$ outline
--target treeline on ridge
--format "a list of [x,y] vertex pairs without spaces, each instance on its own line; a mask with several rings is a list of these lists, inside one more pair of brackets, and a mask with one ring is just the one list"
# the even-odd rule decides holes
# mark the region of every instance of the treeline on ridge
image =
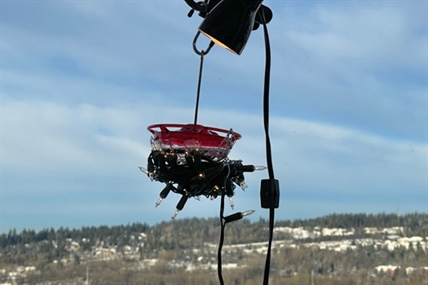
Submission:
[[[198,246],[205,242],[216,243],[219,235],[220,223],[218,218],[188,218],[165,222],[151,226],[145,223],[134,223],[126,225],[111,226],[85,227],[78,229],[61,228],[57,229],[50,228],[39,231],[25,229],[19,233],[14,229],[0,236],[0,249],[11,245],[26,244],[43,241],[59,241],[68,239],[77,240],[87,239],[88,241],[85,245],[89,249],[95,242],[107,245],[114,245],[118,246],[132,243],[130,239],[133,234],[145,233],[147,237],[147,249],[160,247],[166,249],[182,248],[192,246]],[[402,215],[381,213],[377,214],[332,214],[317,218],[277,221],[275,227],[334,228],[355,228],[357,233],[366,227],[384,228],[393,227],[403,227],[408,235],[416,235],[425,236],[428,231],[428,214],[414,213]],[[266,229],[269,223],[264,219],[254,222],[245,219],[229,224],[226,229],[229,233],[229,243],[241,243],[254,242],[266,240]]]

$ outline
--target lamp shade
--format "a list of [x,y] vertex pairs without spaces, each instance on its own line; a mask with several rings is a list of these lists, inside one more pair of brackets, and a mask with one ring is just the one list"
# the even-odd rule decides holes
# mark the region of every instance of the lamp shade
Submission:
[[239,55],[240,55],[244,48],[253,28],[257,11],[260,7],[263,0],[221,0],[206,16],[206,17],[199,27],[199,31],[211,39],[215,43]]

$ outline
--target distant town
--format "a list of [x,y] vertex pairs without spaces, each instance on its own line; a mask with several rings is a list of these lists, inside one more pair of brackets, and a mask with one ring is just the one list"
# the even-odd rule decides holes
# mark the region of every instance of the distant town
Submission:
[[[165,222],[152,226],[145,224],[134,224],[111,227],[88,227],[80,229],[48,229],[38,232],[26,230],[20,233],[13,231],[0,236],[0,285],[30,284],[49,285],[64,284],[149,284],[155,285],[170,284],[217,284],[217,255],[220,220],[194,218]],[[428,246],[427,242],[428,214],[415,214],[400,215],[381,213],[376,215],[356,214],[334,214],[310,220],[278,221],[274,231],[270,284],[428,284]],[[267,221],[250,222],[246,219],[227,225],[225,242],[222,252],[222,267],[225,283],[234,285],[261,284],[265,256],[267,249]]]

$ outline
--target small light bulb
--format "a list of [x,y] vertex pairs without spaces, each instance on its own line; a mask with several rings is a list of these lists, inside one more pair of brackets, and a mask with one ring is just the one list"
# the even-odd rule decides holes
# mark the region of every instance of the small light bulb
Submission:
[[181,210],[176,209],[174,213],[171,217],[171,219],[175,219],[175,218],[178,214],[180,211]]
[[150,172],[144,168],[140,166],[139,167],[140,171],[141,171],[147,175],[148,175],[148,176],[152,182],[154,179],[154,173],[152,172]]
[[162,196],[161,198],[160,196],[155,205],[155,207],[158,207],[161,203],[163,200]]
[[246,216],[250,215],[255,212],[253,211],[255,210],[249,210],[251,211],[240,212],[227,216],[223,218],[225,223],[227,223],[239,220]]
[[229,197],[234,195],[234,191],[235,185],[234,186],[231,179],[227,179],[225,185],[226,195],[229,196]]
[[242,215],[242,217],[244,217],[252,214],[256,211],[254,210],[249,210],[241,213]]
[[176,207],[176,209],[172,217],[170,218],[174,219],[183,208],[189,197],[190,196],[184,195],[183,195],[179,201]]
[[256,171],[260,170],[263,170],[267,168],[264,166],[245,165],[241,165],[237,166],[237,168],[238,171],[247,172],[252,172],[258,170]]
[[140,166],[137,168],[141,169],[139,170],[148,175],[149,175],[149,172],[144,168]]
[[254,166],[254,170],[257,171],[259,171],[267,169],[267,167],[263,166]]
[[198,178],[200,179],[204,179],[205,178],[205,174],[202,172],[198,174]]
[[160,193],[158,201],[156,203],[156,207],[160,205],[160,204],[163,200],[164,199],[166,198],[171,190],[175,189],[173,185],[170,183],[168,183],[165,187]]
[[229,200],[230,206],[232,210],[234,209],[234,205],[233,198],[232,196],[229,196]]

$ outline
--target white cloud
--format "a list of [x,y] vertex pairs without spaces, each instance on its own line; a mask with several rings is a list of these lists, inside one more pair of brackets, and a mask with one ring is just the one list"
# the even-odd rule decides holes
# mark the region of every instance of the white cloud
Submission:
[[[384,65],[392,67],[397,65],[416,68],[425,68],[424,64],[419,60],[425,57],[425,34],[420,33],[423,17],[415,17],[415,13],[422,16],[421,11],[424,5],[423,3],[379,3],[353,3],[317,4],[310,12],[314,19],[308,23],[308,18],[292,19],[297,20],[292,29],[287,31],[286,37],[306,50],[317,56],[320,61],[337,66],[345,66],[350,63],[382,69]],[[302,29],[309,24],[311,29]]]
[[[95,202],[94,198],[79,202],[79,207],[89,209],[92,203],[111,204],[105,210],[112,207],[118,210],[117,214],[126,216],[129,211],[120,212],[123,201],[114,196],[137,196],[139,201],[133,200],[134,207],[141,206],[141,214],[153,206],[163,185],[151,181],[136,169],[138,165],[144,166],[150,150],[149,140],[150,134],[145,130],[148,124],[163,122],[174,122],[190,111],[164,105],[160,107],[149,102],[143,105],[104,108],[91,105],[69,106],[53,103],[31,103],[8,100],[3,103],[3,125],[2,144],[4,177],[3,190],[7,197],[21,196],[34,191],[26,185],[35,180],[41,189],[36,193],[47,200],[43,204],[54,203],[57,211],[61,211],[57,204],[68,203],[69,199],[59,202],[59,191],[93,198],[104,192],[102,200]],[[333,204],[337,196],[359,196],[352,203],[358,210],[376,191],[379,196],[396,196],[404,192],[423,199],[425,183],[427,149],[426,145],[411,141],[400,141],[342,127],[313,122],[274,117],[271,120],[271,135],[276,176],[281,182],[283,204],[287,204],[289,199],[298,199],[303,202],[312,200],[311,195],[330,197]],[[200,123],[227,129],[231,127],[244,136],[236,144],[230,155],[231,159],[242,159],[246,164],[265,165],[264,135],[260,125],[262,120],[260,116],[230,111],[206,110],[204,114],[210,119]],[[267,177],[267,172],[247,173],[246,179],[250,187],[245,193],[239,190],[234,203],[242,209],[259,207],[258,194],[259,180]],[[170,202],[164,203],[162,213],[168,212],[168,217],[157,216],[161,219],[168,219],[179,197],[170,196]],[[182,216],[200,215],[198,205],[206,205],[204,201],[184,209]],[[91,176],[100,180],[96,183],[80,184]],[[11,203],[7,208],[19,207],[19,203],[25,203],[26,198]],[[218,204],[213,201],[211,209],[204,215],[216,213]],[[403,209],[413,207],[402,202]],[[385,198],[386,205],[395,204]],[[415,204],[414,209],[419,211],[421,206]],[[92,210],[102,211],[102,205]],[[43,178],[36,181],[35,174]],[[120,190],[122,183],[126,190]],[[146,198],[141,198],[140,190]]]
[[[181,121],[187,123],[183,119],[190,110],[166,106],[160,106],[147,102],[143,105],[102,108],[90,105],[82,105],[73,107],[52,103],[28,103],[7,100],[3,105],[3,145],[4,155],[3,166],[36,170],[43,166],[50,170],[56,170],[60,164],[69,169],[77,169],[84,166],[86,171],[111,164],[109,160],[120,161],[119,156],[126,160],[135,157],[144,157],[144,151],[148,152],[150,147],[148,143],[150,135],[146,128],[149,124]],[[271,121],[271,130],[272,142],[276,151],[275,160],[279,163],[297,164],[302,173],[317,173],[312,168],[326,169],[321,165],[328,165],[329,171],[334,170],[343,175],[351,169],[343,168],[343,164],[349,165],[353,172],[370,174],[365,169],[372,171],[371,167],[385,167],[380,171],[398,171],[394,175],[396,179],[408,172],[410,176],[421,175],[426,155],[426,145],[411,141],[400,141],[341,127],[314,122],[274,117]],[[255,160],[257,165],[264,161],[264,134],[261,125],[262,120],[260,116],[237,112],[208,110],[203,114],[208,118],[213,118],[200,123],[228,129],[232,128],[244,136],[238,141],[232,151],[231,156],[242,155],[248,163]]]
[[275,18],[271,25],[271,35],[273,55],[272,84],[272,100],[279,102],[273,108],[278,114],[282,112],[294,117],[307,120],[318,120],[333,124],[340,122],[344,127],[357,128],[371,132],[423,140],[426,126],[426,80],[422,77],[426,70],[426,34],[423,30],[426,22],[425,4],[418,2],[354,2],[324,2],[302,3],[298,5],[284,4],[283,14]]
[[[62,168],[71,171],[83,171],[94,170],[106,167],[111,167],[111,161],[120,162],[124,151],[128,157],[137,156],[145,149],[144,143],[137,141],[140,130],[129,129],[139,125],[138,117],[131,113],[120,110],[101,109],[86,105],[82,105],[75,108],[53,103],[39,103],[13,102],[9,101],[3,103],[3,137],[2,141],[3,147],[3,167],[30,171],[54,171]],[[124,141],[121,137],[124,133],[130,136]]]

